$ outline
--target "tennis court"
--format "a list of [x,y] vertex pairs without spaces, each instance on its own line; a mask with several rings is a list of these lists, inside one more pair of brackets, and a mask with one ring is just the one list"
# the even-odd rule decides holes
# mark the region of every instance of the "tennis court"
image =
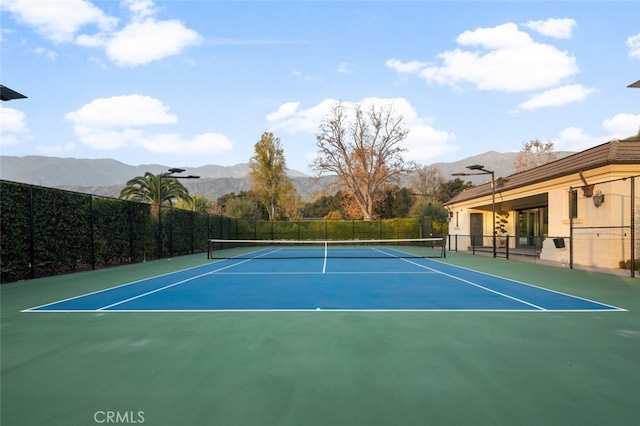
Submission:
[[200,254],[11,284],[0,286],[2,310],[1,424],[78,425],[117,423],[160,425],[453,425],[582,425],[631,424],[640,416],[640,350],[640,285],[637,279],[454,253],[441,258],[436,247],[358,246],[350,247],[254,247],[232,247]]
[[90,312],[155,311],[164,312],[260,310],[274,311],[339,310],[398,311],[449,310],[489,311],[561,311],[622,310],[616,307],[497,276],[439,262],[433,258],[444,257],[444,247],[438,239],[362,241],[356,246],[354,242],[314,241],[256,241],[212,240],[219,248],[208,251],[211,263],[129,283],[112,288],[29,309],[25,312]]

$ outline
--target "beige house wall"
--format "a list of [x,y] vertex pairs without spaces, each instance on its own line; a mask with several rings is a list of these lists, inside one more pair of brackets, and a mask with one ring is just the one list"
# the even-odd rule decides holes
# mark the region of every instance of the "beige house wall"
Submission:
[[[576,189],[578,193],[577,199],[578,217],[573,219],[574,235],[573,259],[574,265],[603,268],[618,268],[621,261],[630,259],[630,248],[631,204],[633,197],[630,191],[630,180],[611,180],[640,175],[640,165],[611,165],[582,172],[582,176],[588,184],[595,184],[594,193],[599,190],[604,196],[604,202],[599,208],[594,205],[593,197],[584,196],[583,191],[584,181],[578,173],[549,180],[510,190],[502,191],[496,187],[495,205],[496,211],[507,210],[509,214],[507,229],[511,237],[516,235],[516,211],[519,203],[525,206],[528,202],[533,203],[545,198],[548,209],[548,230],[540,255],[541,259],[567,265],[570,259],[569,235],[571,231],[570,206],[570,188]],[[464,249],[470,244],[470,213],[483,213],[484,237],[483,245],[490,246],[492,228],[491,193],[477,198],[448,205],[452,215],[448,233],[453,236],[458,235],[458,249]],[[565,237],[565,248],[556,248],[553,241],[553,237]],[[511,241],[511,248],[515,247],[515,241]],[[640,178],[635,184],[640,187]],[[516,206],[506,210],[505,206]]]

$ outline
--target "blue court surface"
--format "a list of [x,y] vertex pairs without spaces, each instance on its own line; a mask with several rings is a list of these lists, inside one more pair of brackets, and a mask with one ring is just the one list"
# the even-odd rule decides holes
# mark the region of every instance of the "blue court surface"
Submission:
[[24,312],[161,312],[246,311],[504,311],[533,312],[564,311],[623,311],[624,309],[489,274],[479,272],[427,258],[407,256],[393,249],[378,248],[362,249],[374,254],[369,258],[367,254],[327,256],[326,252],[302,256],[296,254],[283,256],[281,249],[263,249],[251,255],[208,262],[200,266],[150,278],[28,309]]

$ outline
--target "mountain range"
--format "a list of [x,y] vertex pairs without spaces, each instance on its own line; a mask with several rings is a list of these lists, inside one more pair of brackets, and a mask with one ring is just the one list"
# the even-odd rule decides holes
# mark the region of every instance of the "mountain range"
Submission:
[[[4,180],[70,190],[98,195],[117,197],[127,181],[146,172],[157,174],[168,171],[169,167],[157,164],[130,165],[111,159],[85,159],[32,156],[17,157],[13,156],[0,156],[0,178]],[[192,195],[202,195],[212,201],[225,194],[250,189],[249,163],[242,163],[231,166],[209,165],[193,168],[184,167],[184,175],[200,176],[200,179],[191,179],[182,181]],[[434,163],[429,166],[438,168],[447,180],[452,173],[467,172],[466,165],[481,164],[495,172],[495,178],[507,176],[513,173],[513,165],[517,152],[502,153],[490,151],[485,153],[449,163]],[[299,171],[290,169],[287,174],[296,186],[300,195],[305,199],[309,198],[312,194],[325,188],[327,183],[335,179],[330,177],[316,178]],[[463,178],[476,184],[488,181],[488,176],[471,176]],[[558,158],[571,154],[571,152],[557,152]]]

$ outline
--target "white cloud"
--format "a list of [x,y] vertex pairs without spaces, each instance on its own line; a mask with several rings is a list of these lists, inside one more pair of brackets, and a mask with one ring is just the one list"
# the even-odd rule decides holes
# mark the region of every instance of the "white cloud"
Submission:
[[519,109],[524,110],[531,110],[543,107],[564,105],[568,103],[581,101],[585,100],[588,96],[597,90],[590,88],[586,88],[579,84],[575,84],[551,89],[535,95],[525,102],[524,102],[519,105]]
[[0,146],[17,145],[30,140],[32,137],[26,123],[25,114],[21,111],[11,108],[0,106]]
[[136,142],[143,139],[144,133],[139,130],[127,128],[106,128],[89,126],[76,124],[74,130],[81,143],[95,150],[113,150],[129,146],[136,145]]
[[279,107],[277,111],[271,113],[266,116],[266,120],[269,122],[275,122],[280,121],[288,117],[295,115],[299,106],[300,106],[300,102],[287,102]]
[[[201,43],[202,37],[195,31],[188,28],[179,20],[157,20],[154,16],[159,12],[152,0],[123,0],[122,4],[131,11],[131,20],[123,28],[118,29],[119,19],[109,16],[94,4],[86,0],[44,1],[22,0],[2,0],[2,8],[12,13],[18,21],[30,26],[45,37],[55,43],[72,42],[84,47],[104,49],[108,58],[120,66],[136,66],[163,59],[167,57],[180,54],[187,47]],[[88,33],[85,29],[94,30]]]
[[167,21],[157,21],[150,18],[142,22],[135,22],[128,25],[122,30],[115,33],[106,43],[106,52],[108,57],[120,66],[135,66],[159,60],[169,56],[178,55],[188,46],[200,43],[202,38],[198,33],[185,27],[181,22],[175,20]]
[[346,74],[350,74],[354,72],[356,68],[356,65],[350,63],[344,62],[339,65],[339,66],[337,70],[337,73]]
[[481,90],[491,90],[509,92],[537,90],[552,87],[578,72],[575,57],[548,44],[544,44],[533,41],[527,33],[520,31],[515,24],[509,23],[490,28],[480,28],[473,31],[465,31],[456,39],[461,46],[478,46],[473,50],[458,48],[440,53],[438,57],[442,62],[441,66],[433,65],[425,66],[424,62],[414,61],[403,63],[394,59],[387,61],[388,66],[400,72],[412,72],[429,82],[456,87],[471,85]]
[[[331,108],[339,101],[330,98],[324,100],[317,105],[307,109],[302,110],[298,110],[299,102],[289,102],[282,105],[276,112],[268,114],[267,118],[273,131],[281,130],[291,134],[302,132],[316,133],[323,118],[331,112]],[[282,112],[283,107],[285,111],[294,112],[285,116]],[[297,103],[295,111],[290,108]],[[273,119],[279,115],[281,115],[280,119]]]
[[635,35],[628,37],[626,43],[630,50],[629,53],[629,57],[637,59],[640,59],[640,33]]
[[640,130],[640,114],[620,113],[609,119],[604,120],[602,124],[605,129],[610,132],[610,138],[626,138],[630,136],[637,135]]
[[54,51],[40,47],[38,47],[33,50],[36,54],[44,56],[49,59],[54,61],[57,57],[57,53]]
[[[408,151],[404,154],[406,159],[420,162],[435,158],[442,154],[454,152],[459,149],[451,143],[455,138],[455,134],[442,130],[434,129],[430,124],[430,118],[419,116],[413,106],[405,98],[395,98],[391,99],[371,97],[357,102],[342,101],[342,105],[349,110],[356,103],[367,109],[372,105],[380,106],[393,105],[394,115],[402,116],[404,125],[409,131],[408,138],[403,142]],[[282,105],[276,112],[267,115],[267,119],[271,125],[273,131],[281,130],[293,134],[302,132],[316,134],[323,119],[328,116],[338,101],[330,98],[322,101],[318,104],[307,109],[299,109],[300,102],[289,102]]]
[[522,25],[538,32],[543,35],[561,39],[571,39],[573,31],[576,28],[577,24],[575,20],[568,18],[564,18],[560,19],[556,18],[550,18],[550,19],[535,21],[529,21]]
[[122,0],[123,5],[127,7],[131,11],[133,15],[135,20],[141,20],[149,17],[155,14],[156,10],[154,2],[151,0]]
[[72,153],[76,148],[76,143],[68,143],[63,145],[49,145],[51,146],[43,145],[36,145],[36,151],[43,155],[48,156],[64,155],[66,153]]
[[2,8],[12,13],[18,21],[29,26],[46,38],[55,43],[72,42],[76,34],[87,26],[97,26],[100,31],[110,31],[117,25],[118,19],[108,16],[91,2],[83,0],[49,1],[17,0],[4,0],[2,4]]
[[415,124],[408,126],[410,132],[403,145],[408,149],[405,155],[405,159],[422,163],[426,163],[442,155],[457,152],[460,148],[452,143],[456,138],[455,134],[442,130],[437,130],[430,126],[426,125]]
[[192,139],[188,139],[179,134],[171,134],[151,135],[140,139],[138,143],[150,152],[165,154],[213,154],[233,150],[233,143],[223,135],[215,133],[204,133],[206,134],[197,135]]
[[232,142],[223,135],[215,133],[205,133],[189,138],[177,133],[152,133],[145,130],[145,126],[154,125],[170,125],[178,123],[178,117],[167,112],[169,108],[159,100],[151,97],[136,94],[95,99],[76,111],[66,114],[65,119],[73,123],[75,132],[79,140],[85,145],[97,150],[110,150],[128,147],[140,147],[150,152],[180,155],[214,154],[231,150],[233,146]]
[[480,45],[489,50],[496,49],[514,48],[531,45],[533,41],[527,33],[519,31],[517,25],[511,23],[507,23],[495,27],[487,28],[481,28],[471,31],[465,31],[457,37],[456,41],[463,46],[473,46]]
[[152,124],[173,124],[178,121],[178,117],[167,113],[168,107],[159,100],[148,96],[133,94],[134,95],[115,96],[108,98],[98,98],[85,105],[78,110],[65,115],[65,119],[79,125],[97,128],[126,127],[137,127]]
[[423,62],[417,61],[415,60],[404,63],[399,60],[395,59],[390,59],[386,61],[385,65],[399,73],[409,73],[411,74],[416,73],[428,66],[430,64]]
[[582,128],[570,127],[561,132],[558,138],[554,142],[555,149],[559,151],[582,151],[589,148],[604,142],[604,140],[601,141],[586,133]]
[[620,113],[611,118],[603,120],[601,124],[606,134],[599,136],[594,136],[587,134],[582,128],[571,127],[562,131],[559,136],[554,142],[556,150],[581,151],[609,141],[613,139],[623,139],[638,134],[640,127],[640,114]]

